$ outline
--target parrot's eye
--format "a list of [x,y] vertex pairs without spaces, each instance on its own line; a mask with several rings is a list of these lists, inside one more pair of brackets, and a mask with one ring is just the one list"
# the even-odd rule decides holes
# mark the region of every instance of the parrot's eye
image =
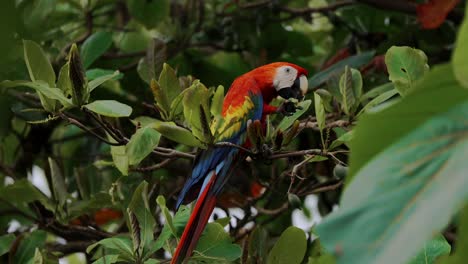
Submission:
[[290,68],[286,68],[285,70],[287,74],[288,73],[290,72]]

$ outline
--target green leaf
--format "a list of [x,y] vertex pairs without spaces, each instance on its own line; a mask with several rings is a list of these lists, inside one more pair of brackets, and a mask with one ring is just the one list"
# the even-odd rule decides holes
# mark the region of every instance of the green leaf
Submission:
[[[104,76],[111,75],[115,74],[116,71],[112,70],[97,68],[92,68],[94,69],[87,70],[85,74],[87,79],[91,82],[91,81],[99,78]],[[118,80],[122,78],[123,78],[124,74],[119,72],[117,75],[112,78],[112,80]]]
[[421,79],[429,69],[427,62],[427,57],[423,51],[405,46],[401,47],[393,46],[387,52],[385,56],[385,61],[389,74],[389,78],[394,84],[400,95],[405,96],[408,92],[412,90],[417,80]]
[[38,81],[40,80],[46,82],[50,87],[54,87],[56,78],[53,68],[46,55],[40,46],[36,43],[32,41],[27,40],[23,40],[24,50],[24,56],[25,60],[28,70],[31,81]]
[[224,99],[224,87],[220,85],[221,86],[218,86],[213,96],[210,108],[210,111],[213,116],[219,116],[221,115],[222,107]]
[[223,261],[221,260],[233,261],[237,259],[241,256],[242,251],[239,245],[233,244],[229,235],[219,223],[208,223],[196,247],[194,256],[191,258],[196,259],[208,259],[212,261]]
[[122,257],[127,260],[134,260],[133,253],[132,245],[132,241],[127,237],[121,236],[114,236],[116,237],[106,238],[101,240],[87,247],[86,252],[89,254],[92,250],[98,246],[101,246],[108,249],[113,249],[118,251],[120,257]]
[[72,88],[71,90],[72,94],[72,100],[74,104],[80,106],[87,102],[89,98],[89,92],[87,80],[85,74],[78,49],[76,44],[72,44],[69,54],[69,58],[68,62],[69,66],[69,76],[71,80]]
[[392,89],[381,94],[373,99],[368,103],[364,106],[358,114],[359,115],[366,112],[371,112],[374,107],[378,106],[384,102],[388,100],[398,94],[398,92],[396,89]]
[[[55,207],[47,197],[26,179],[22,179],[16,181],[11,185],[0,187],[0,199],[9,200],[13,203],[18,205],[28,203],[35,201],[39,201],[46,208],[51,211],[55,211]],[[11,197],[16,197],[12,202]]]
[[59,202],[59,206],[63,208],[63,206],[65,206],[68,195],[67,189],[64,178],[61,171],[59,166],[58,165],[53,159],[49,157],[48,159],[50,168],[54,198]]
[[353,139],[354,131],[355,130],[351,130],[340,136],[340,137],[333,141],[329,148],[329,150],[332,150],[343,144],[345,144],[349,143]]
[[303,114],[307,111],[310,106],[312,102],[311,100],[306,100],[301,102],[300,101],[299,106],[303,108],[298,110],[293,114],[294,115],[284,117],[278,126],[277,129],[283,131],[287,130],[294,122],[296,120]]
[[72,83],[69,74],[69,63],[66,63],[61,69],[59,73],[59,75],[57,83],[57,89],[58,87],[62,91],[65,96],[70,94],[71,96],[72,90]]
[[22,240],[13,258],[12,263],[23,263],[32,264],[36,249],[37,248],[42,248],[46,240],[47,234],[44,230],[36,230],[31,233],[26,235]]
[[111,74],[109,74],[98,77],[95,79],[89,82],[88,86],[89,92],[91,92],[96,88],[107,81],[117,78],[118,78],[119,75],[121,75],[119,71],[116,71]]
[[60,101],[65,107],[69,107],[73,105],[70,99],[66,98],[61,90],[57,88],[50,88],[45,82],[41,81],[32,82],[26,81],[11,81],[7,80],[0,83],[0,87],[6,88],[10,88],[14,87],[23,86],[31,88],[35,90],[47,98],[54,99]]
[[[423,80],[416,85],[413,92],[409,94],[393,105],[376,113],[361,115],[358,124],[354,130],[354,137],[350,144],[351,151],[350,160],[350,172],[346,180],[347,184],[351,181],[354,174],[367,163],[370,159],[403,136],[411,131],[436,114],[447,111],[450,107],[468,99],[468,92],[460,86],[454,77],[451,65],[445,63],[445,65],[433,67]],[[433,103],[435,98],[438,98],[437,103]]]
[[316,73],[313,77],[309,79],[309,86],[308,84],[309,90],[313,89],[329,80],[330,78],[339,76],[343,71],[346,65],[353,68],[358,68],[363,65],[367,64],[374,56],[374,51],[369,51],[371,52],[366,52],[346,58],[346,59],[342,60],[335,64],[320,72]]
[[156,223],[153,216],[150,211],[150,208],[148,202],[148,183],[144,180],[135,190],[131,201],[128,207],[130,211],[136,215],[140,229],[140,237],[141,241],[139,251],[142,252],[143,248],[147,248],[153,240],[154,238],[153,234],[155,225]]
[[361,102],[372,99],[388,91],[393,90],[394,90],[394,84],[391,82],[389,82],[373,88],[364,94],[361,98]]
[[[148,256],[155,252],[159,249],[163,247],[163,246],[171,236],[178,237],[183,231],[187,223],[191,213],[191,211],[187,206],[182,205],[171,220],[170,213],[167,217],[168,211],[165,202],[164,198],[159,198],[159,196],[157,200],[160,207],[163,213],[166,218],[170,219],[170,222],[165,222],[171,224],[165,224],[161,233],[157,239],[151,244],[150,249],[152,249],[145,254]],[[174,236],[172,229],[173,227],[177,236]]]
[[[147,48],[146,49],[146,56],[140,59],[137,68],[137,72],[141,79],[150,85],[151,80],[156,78],[156,74],[160,74],[164,63],[167,59],[167,46],[166,42],[158,38],[153,38],[146,41],[147,37],[142,35],[144,34],[139,32],[135,32],[133,33],[125,33],[123,40],[129,40],[128,43],[143,43],[143,49]],[[138,40],[132,40],[131,41],[132,37]]]
[[188,130],[175,124],[174,122],[156,122],[150,125],[165,137],[171,140],[188,146],[205,148],[206,146],[200,141]]
[[143,127],[145,128],[138,129],[134,135],[130,139],[127,145],[126,149],[126,153],[129,159],[129,165],[136,165],[140,163],[145,157],[149,155],[158,144],[160,139],[160,133],[150,127]]
[[468,8],[465,8],[465,17],[457,35],[457,39],[452,57],[452,64],[454,69],[454,73],[457,80],[466,88],[468,88],[468,78],[467,74],[468,70],[468,51],[466,48],[468,45]]
[[165,226],[166,228],[166,224],[174,237],[178,237],[177,231],[173,223],[173,219],[166,205],[166,201],[164,197],[165,196],[159,195],[156,200],[157,203],[160,207],[162,211],[166,222]]
[[437,236],[424,244],[424,248],[408,263],[411,264],[428,264],[435,263],[438,258],[445,255],[449,255],[451,250],[451,246],[442,235],[437,235]]
[[132,112],[132,108],[131,107],[127,105],[114,100],[98,100],[83,106],[91,111],[101,115],[112,117],[126,117],[130,116]]
[[111,151],[111,155],[114,163],[118,170],[124,175],[128,175],[129,160],[128,157],[126,153],[126,146],[112,146],[110,147]]
[[290,226],[283,232],[279,239],[275,244],[271,250],[269,254],[267,263],[274,264],[288,263],[290,264],[301,263],[303,259],[306,252],[307,247],[307,243],[306,236],[303,230],[294,226]]
[[163,68],[160,74],[158,81],[162,91],[166,96],[170,105],[173,101],[181,92],[182,91],[180,86],[179,81],[175,72],[168,64],[164,63]]
[[133,0],[129,0],[127,4],[129,12],[130,12],[131,16],[144,25],[149,28],[152,28],[162,21],[163,21],[169,16],[170,8],[170,0],[149,1]]
[[109,49],[112,43],[112,32],[106,32],[100,31],[93,34],[85,40],[81,48],[81,55],[84,68],[87,68],[97,59]]
[[347,65],[343,74],[340,79],[339,85],[340,89],[340,92],[342,96],[342,100],[341,100],[343,111],[348,115],[354,114],[355,109],[356,109],[360,102],[360,98],[362,95],[362,88],[363,84],[362,81],[362,77],[359,71],[355,69],[349,68]]
[[321,98],[319,94],[315,93],[314,94],[314,100],[315,112],[318,126],[321,133],[322,133],[323,129],[325,129],[326,124],[325,123],[325,111],[323,103]]
[[137,127],[141,127],[154,126],[154,125],[159,123],[163,123],[164,121],[159,120],[148,116],[140,116],[133,119],[130,121]]
[[14,234],[8,234],[0,236],[0,256],[1,256],[10,251],[10,248],[12,244],[15,240],[16,239]]
[[102,257],[93,262],[92,264],[112,264],[118,262],[119,255],[106,255]]
[[162,116],[164,120],[166,120],[171,109],[169,100],[166,93],[165,94],[160,85],[156,80],[152,79],[151,80],[150,85],[154,98],[155,101],[160,110]]
[[172,120],[176,119],[183,114],[183,99],[185,95],[185,94],[188,90],[189,89],[185,89],[173,100],[170,106],[170,119]]
[[[424,246],[424,242],[432,237],[433,233],[443,229],[468,197],[465,160],[468,154],[468,123],[462,122],[468,114],[468,100],[462,104],[453,107],[448,111],[431,118],[383,151],[361,168],[342,195],[340,209],[326,218],[316,229],[324,246],[331,252],[335,252],[338,257],[338,263],[404,263],[412,257]],[[445,92],[447,87],[443,87]]]
[[190,124],[193,135],[198,138],[202,142],[207,143],[211,143],[212,137],[209,125],[211,121],[210,118],[209,104],[210,92],[201,82],[195,82],[185,93],[183,100],[184,114],[186,121]]

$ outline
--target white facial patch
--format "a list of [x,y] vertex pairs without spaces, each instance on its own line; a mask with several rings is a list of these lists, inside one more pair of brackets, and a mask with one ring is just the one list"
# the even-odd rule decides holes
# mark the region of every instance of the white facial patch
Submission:
[[[293,84],[297,76],[298,72],[296,69],[290,66],[282,66],[277,69],[274,81],[273,82],[274,87],[277,91],[283,88],[292,87]],[[301,82],[301,89],[302,87],[302,80]]]
[[305,75],[301,75],[299,79],[300,83],[300,89],[302,93],[302,95],[305,95],[307,93],[308,89],[308,81],[306,76]]

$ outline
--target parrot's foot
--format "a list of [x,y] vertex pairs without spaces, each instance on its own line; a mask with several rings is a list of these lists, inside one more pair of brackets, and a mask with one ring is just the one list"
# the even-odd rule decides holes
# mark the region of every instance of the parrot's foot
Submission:
[[277,113],[280,113],[286,116],[290,116],[292,115],[298,110],[303,109],[295,103],[290,101],[285,101],[287,102],[283,102],[277,109]]

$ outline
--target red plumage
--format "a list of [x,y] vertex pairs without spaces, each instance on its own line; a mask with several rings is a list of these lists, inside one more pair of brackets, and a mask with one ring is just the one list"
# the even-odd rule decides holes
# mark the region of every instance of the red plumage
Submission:
[[[222,113],[224,120],[224,125],[219,128],[217,141],[222,141],[244,146],[246,142],[247,120],[263,120],[266,115],[276,112],[277,108],[268,104],[278,95],[278,90],[285,88],[289,85],[289,89],[296,85],[299,77],[308,75],[306,70],[294,64],[283,62],[276,62],[257,68],[239,77],[234,81],[224,99]],[[189,191],[196,186],[202,185],[198,198],[171,262],[173,264],[179,264],[190,257],[201,235],[216,204],[216,199],[229,177],[237,163],[245,158],[245,153],[240,152],[237,148],[222,147],[218,148],[209,148],[200,152],[196,158],[191,177],[187,181],[179,196],[176,208],[180,205]],[[297,95],[297,91],[293,93],[285,93]]]

